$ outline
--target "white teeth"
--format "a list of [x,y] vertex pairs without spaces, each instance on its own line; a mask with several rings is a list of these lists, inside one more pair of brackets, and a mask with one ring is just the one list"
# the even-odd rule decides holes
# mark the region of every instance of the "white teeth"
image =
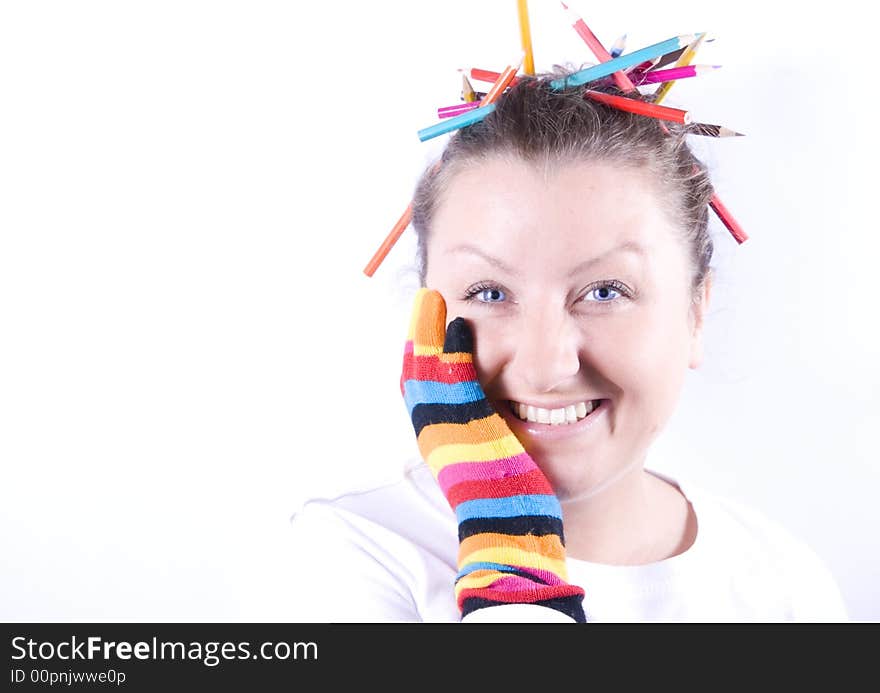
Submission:
[[562,408],[552,409],[546,409],[511,401],[510,403],[512,411],[521,419],[533,422],[555,425],[574,423],[590,414],[595,407],[593,401],[587,402],[582,402]]

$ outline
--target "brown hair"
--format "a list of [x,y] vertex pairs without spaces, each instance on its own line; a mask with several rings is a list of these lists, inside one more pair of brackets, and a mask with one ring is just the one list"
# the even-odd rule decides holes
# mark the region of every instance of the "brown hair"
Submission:
[[[605,161],[647,170],[672,221],[681,231],[681,239],[689,249],[693,276],[692,287],[695,297],[706,278],[713,252],[713,244],[708,232],[708,206],[713,190],[706,168],[695,156],[686,142],[689,127],[623,111],[583,97],[587,88],[608,93],[628,96],[609,83],[591,83],[578,87],[552,88],[550,82],[577,71],[554,66],[556,71],[533,76],[519,75],[516,84],[496,101],[496,108],[481,121],[458,130],[451,136],[439,162],[426,169],[417,184],[413,199],[412,223],[418,238],[418,267],[420,282],[424,287],[427,268],[427,243],[433,218],[450,182],[459,170],[492,156],[518,156],[526,162],[547,167],[585,161]],[[635,96],[647,100],[648,96]]]

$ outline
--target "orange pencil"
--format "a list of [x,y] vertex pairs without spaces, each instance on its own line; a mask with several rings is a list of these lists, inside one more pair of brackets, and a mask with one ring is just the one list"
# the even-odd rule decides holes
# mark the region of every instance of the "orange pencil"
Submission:
[[482,99],[481,104],[483,106],[493,103],[511,83],[519,69],[525,57],[525,53],[522,53],[518,62],[514,64],[508,65],[486,94],[486,96]]
[[375,271],[387,255],[390,250],[411,222],[412,214],[412,204],[410,203],[379,248],[374,254],[363,271],[369,277],[373,276]]
[[[368,277],[372,277],[376,270],[407,227],[411,223],[412,215],[412,202],[410,202],[406,209],[366,266],[363,271]],[[485,106],[495,101],[509,85],[514,78],[520,67],[524,58],[524,54],[517,63],[509,65],[499,77],[481,101],[481,106]],[[438,169],[441,163],[439,159],[433,166],[432,173]]]

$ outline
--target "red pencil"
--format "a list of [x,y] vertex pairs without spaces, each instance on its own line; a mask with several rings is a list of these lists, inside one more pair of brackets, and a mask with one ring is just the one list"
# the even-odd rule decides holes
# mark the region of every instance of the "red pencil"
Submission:
[[[471,68],[471,78],[480,81],[492,83],[495,83],[501,75],[501,73],[492,71],[475,68]],[[510,83],[511,87],[517,84],[519,78],[514,77]]]
[[688,125],[691,121],[690,114],[686,111],[657,105],[636,99],[608,94],[592,90],[586,90],[584,96],[616,108],[622,110],[663,120],[667,120]]
[[713,210],[738,243],[741,244],[748,239],[748,236],[731,214],[723,204],[717,194],[713,194],[709,204]]

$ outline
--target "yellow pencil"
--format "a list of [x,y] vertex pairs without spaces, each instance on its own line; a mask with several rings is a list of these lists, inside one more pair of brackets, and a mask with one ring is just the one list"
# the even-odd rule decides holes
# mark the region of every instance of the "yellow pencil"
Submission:
[[535,75],[535,70],[531,37],[527,4],[527,0],[517,0],[518,11],[522,45],[525,55],[523,67],[523,72],[528,75]]
[[[695,57],[698,49],[706,36],[705,32],[698,35],[698,38],[691,44],[687,48],[677,61],[674,67],[683,67],[689,65]],[[658,104],[665,98],[669,91],[675,83],[675,79],[663,83],[655,92],[653,96],[653,103]]]
[[476,100],[476,95],[474,90],[470,82],[465,74],[462,74],[463,84],[462,88],[461,97],[464,102],[472,102]]

